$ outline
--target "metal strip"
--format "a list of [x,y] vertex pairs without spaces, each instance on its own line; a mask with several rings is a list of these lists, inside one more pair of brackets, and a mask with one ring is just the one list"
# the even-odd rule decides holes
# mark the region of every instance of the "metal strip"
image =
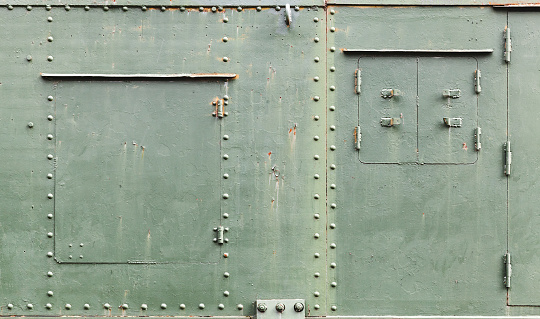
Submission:
[[345,53],[466,53],[487,54],[494,53],[494,49],[452,49],[444,50],[446,49],[437,50],[407,49],[341,49]]
[[237,78],[238,74],[228,73],[196,73],[174,74],[60,74],[44,73],[40,73],[41,77],[49,79],[71,79],[69,78],[78,79],[147,79],[172,79],[170,80],[179,79],[209,79],[213,78],[222,79],[233,79]]

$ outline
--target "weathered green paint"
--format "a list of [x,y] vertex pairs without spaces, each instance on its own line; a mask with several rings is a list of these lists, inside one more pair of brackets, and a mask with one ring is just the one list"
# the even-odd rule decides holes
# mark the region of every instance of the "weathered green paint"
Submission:
[[[538,303],[535,202],[535,110],[538,12],[512,11],[473,1],[447,2],[400,2],[400,6],[370,6],[361,0],[334,6],[308,0],[292,1],[291,22],[287,27],[285,4],[266,1],[222,3],[226,10],[213,13],[209,2],[113,2],[74,3],[66,10],[60,2],[47,11],[44,2],[16,2],[14,8],[0,8],[5,43],[0,51],[4,63],[0,75],[0,122],[3,195],[0,246],[0,316],[150,316],[249,318],[256,314],[256,299],[306,299],[305,315],[316,318],[497,318],[540,314]],[[503,145],[510,137],[514,159],[510,177],[505,176]],[[509,250],[512,255],[513,275],[510,289],[503,285],[505,267],[502,257]],[[513,55],[509,64],[504,61],[504,29],[512,26]],[[236,74],[235,78],[163,78],[156,75],[202,74]],[[226,227],[224,244],[212,242],[218,226]],[[475,128],[482,127],[482,150],[475,151]],[[213,116],[218,98],[228,115],[220,119]],[[442,118],[462,118],[462,127],[447,127]],[[482,71],[481,93],[475,92],[475,70]],[[382,127],[381,118],[395,118],[393,127]],[[445,90],[458,90],[459,98],[443,97]],[[72,77],[68,74],[100,74],[99,78]],[[360,147],[356,144],[358,125],[362,133]],[[42,73],[68,76],[42,77]]]

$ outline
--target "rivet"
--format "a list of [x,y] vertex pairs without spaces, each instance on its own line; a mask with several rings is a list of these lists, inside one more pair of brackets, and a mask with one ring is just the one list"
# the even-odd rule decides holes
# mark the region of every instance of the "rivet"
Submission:
[[32,61],[32,56],[31,55],[27,55],[26,59],[28,60],[26,61]]
[[223,42],[227,42],[228,41],[228,37],[224,37],[222,38]]
[[330,27],[330,31],[333,32],[335,32],[336,28],[335,30],[335,27]]
[[315,57],[314,60],[315,62],[319,62],[320,60],[320,58],[319,57]]
[[182,310],[186,308],[186,305],[184,304],[180,304],[180,309],[182,309]]
[[74,257],[71,255],[69,255],[68,258],[71,259]]
[[224,154],[223,157],[223,159],[227,160],[229,158],[228,154]]
[[229,138],[229,136],[227,135],[223,135],[223,139],[226,140],[230,139]]
[[315,233],[314,236],[314,238],[319,238],[320,236],[320,234],[319,233]]
[[335,105],[334,107],[333,105],[329,107],[330,112],[331,111],[335,111]]
[[70,305],[72,304],[66,304],[65,307],[65,309],[70,310],[72,306]]
[[53,217],[53,213],[52,215],[51,213],[46,216],[50,219],[54,218]]
[[319,199],[320,198],[319,194],[315,194],[314,197],[314,199]]
[[83,255],[79,255],[79,258],[82,259],[83,259]]
[[103,9],[105,11],[109,11],[109,7],[108,6],[104,6]]
[[331,208],[335,209],[337,206],[335,203],[332,203],[331,206]]
[[34,124],[33,122],[30,122],[26,125],[30,128],[33,128]]
[[48,134],[47,137],[47,139],[52,140],[53,139],[53,135],[52,134]]
[[48,101],[53,101],[54,97],[53,99],[53,96],[50,95],[47,97]]
[[79,246],[82,247],[85,245],[82,243],[80,243]]
[[336,282],[332,282],[331,285],[332,287],[336,287],[337,285],[337,283]]
[[[332,223],[330,224],[330,228],[335,229],[336,228],[336,224]],[[335,203],[331,204],[333,205],[332,208],[335,208]]]
[[332,268],[336,268],[337,267],[336,263],[331,263],[330,266]]
[[224,199],[228,199],[229,197],[230,196],[226,193],[225,193],[222,195]]
[[107,303],[106,303],[102,306],[106,309],[110,309],[111,307],[111,305]]
[[229,256],[229,254],[227,253],[223,253],[223,257],[226,258],[230,257]]
[[319,18],[318,17],[314,17],[313,21],[316,22],[320,21],[319,20]]
[[33,309],[33,304],[29,304],[31,303],[27,304],[27,308],[29,309]]
[[315,179],[319,179],[320,175],[319,177],[319,174],[315,174],[314,177]]
[[147,7],[146,6],[142,6],[141,9],[143,11],[147,11]]
[[331,125],[330,128],[330,130],[335,131],[336,127],[335,125]]
[[50,193],[46,196],[50,199],[52,199],[54,197],[52,193]]
[[335,249],[337,247],[335,243],[331,243],[330,246],[330,248]]
[[204,7],[200,6],[202,7],[199,7],[199,11],[201,12],[204,11]]
[[66,11],[70,11],[70,9],[71,9],[69,5],[65,5],[65,9]]
[[125,303],[121,305],[121,308],[124,309],[124,310],[129,308],[128,304]]
[[13,304],[9,304],[8,303],[7,308],[11,310],[11,308],[12,310],[14,306],[13,305]]
[[204,309],[205,307],[205,306],[202,302],[201,305],[200,303],[198,307],[201,309]]
[[336,48],[332,46],[331,48],[330,46],[330,51],[333,52],[335,52]]
[[51,297],[54,295],[53,291],[48,291],[47,294],[50,298]]
[[223,294],[224,296],[228,297],[230,293],[228,292],[230,291],[224,291]]
[[53,22],[53,18],[52,17],[48,17],[47,20],[49,22]]
[[314,159],[317,160],[319,159],[319,155],[314,155]]
[[243,305],[242,304],[238,304],[237,307],[238,310],[242,310],[243,309]]
[[337,308],[334,304],[332,307],[331,305],[331,310],[334,311],[338,310],[337,309]]
[[335,184],[331,184],[330,186],[333,190],[334,188],[335,190],[336,186]]
[[335,91],[336,87],[335,89],[335,86],[331,86],[329,87],[330,91]]
[[262,9],[260,6],[257,6],[256,9],[259,13]]
[[48,115],[47,119],[50,121],[51,121],[55,118],[51,115]]
[[319,253],[315,253],[314,256],[315,258],[319,258],[320,256],[320,254]]
[[320,39],[317,37],[315,37],[314,40],[314,42],[318,43]]
[[315,215],[314,213],[314,218],[317,219],[321,218],[320,217],[320,216],[317,212]]
[[223,176],[224,179],[228,179],[229,177],[229,176],[226,172]]
[[316,82],[318,82],[320,78],[317,76],[316,76],[312,79]]
[[228,57],[223,57],[223,62],[228,62],[229,61]]
[[83,305],[85,306],[83,306],[85,310],[89,310],[90,309],[90,305],[87,303],[85,304]]
[[51,62],[53,61],[53,57],[52,56],[48,56],[47,59],[50,63]]
[[228,95],[224,95],[223,98],[226,102],[227,101],[229,100],[229,96]]
[[71,247],[74,245],[70,244],[67,246]]
[[159,9],[163,12],[166,11],[166,7],[163,6]]
[[237,6],[237,11],[240,12],[243,10],[241,6],[239,6],[238,8]]
[[335,10],[333,9],[331,9],[330,12],[333,16],[335,14]]
[[164,303],[163,303],[159,306],[163,309],[166,309],[167,307],[168,306]]
[[226,23],[230,20],[226,17],[224,17],[223,20],[224,23]]
[[51,308],[52,310],[52,304],[48,303],[45,305],[45,308],[50,310]]
[[229,216],[229,214],[227,213],[223,213],[223,218],[228,218]]
[[314,120],[317,121],[321,118],[318,116],[314,116]]
[[316,141],[319,140],[319,136],[314,136],[314,140]]
[[317,273],[314,273],[314,277],[316,277],[316,278],[320,277],[320,273],[319,272],[315,272]]
[[53,275],[53,272],[49,271],[48,273],[47,271],[47,276],[50,277],[54,276]]
[[29,5],[26,7],[27,11],[31,11],[32,10],[32,6]]
[[217,11],[217,7],[213,6],[211,9],[212,12],[216,12]]
[[295,11],[299,11],[300,10],[299,6],[296,6],[294,7]]
[[224,275],[225,278],[227,278],[231,275],[227,272],[225,272]]
[[52,36],[49,36],[47,39],[48,42],[53,42],[53,40],[54,40]]
[[317,291],[315,291],[314,294],[315,297],[319,297],[320,295],[321,294]]
[[53,233],[51,232],[50,232],[46,235],[50,238],[52,238],[53,237]]
[[275,5],[275,10],[278,11],[282,10],[281,9],[281,8],[278,4],[276,7]]
[[335,164],[331,164],[330,167],[333,171],[334,170],[336,169],[336,165]]
[[128,7],[124,6],[123,5],[122,10],[125,11],[123,12],[128,11]]
[[187,9],[183,6],[181,8],[180,6],[180,11],[183,12]]
[[218,309],[223,310],[225,308],[224,304],[219,304],[218,307]]
[[[89,6],[85,6],[84,9],[85,11],[89,11],[90,9],[90,7]],[[144,7],[143,6],[143,8],[144,8]],[[143,9],[143,11],[144,11],[144,10]]]
[[314,307],[315,311],[316,310],[320,309],[320,305],[319,304],[315,304]]
[[336,150],[336,146],[335,145],[331,145],[330,148],[332,151]]
[[319,101],[320,99],[320,97],[318,96],[314,96],[314,98],[312,98],[316,101]]
[[13,10],[13,6],[11,5],[9,5],[7,6],[8,10]]

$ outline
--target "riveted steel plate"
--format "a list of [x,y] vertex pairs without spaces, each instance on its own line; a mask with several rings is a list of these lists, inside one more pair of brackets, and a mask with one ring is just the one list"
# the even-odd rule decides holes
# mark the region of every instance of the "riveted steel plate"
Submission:
[[212,116],[214,109],[212,101],[224,94],[224,83],[217,81],[163,81],[61,81],[56,88],[56,122],[55,247],[56,261],[64,263],[217,262],[219,249],[212,241],[214,227],[219,225],[221,199],[219,189],[220,133],[222,121]]

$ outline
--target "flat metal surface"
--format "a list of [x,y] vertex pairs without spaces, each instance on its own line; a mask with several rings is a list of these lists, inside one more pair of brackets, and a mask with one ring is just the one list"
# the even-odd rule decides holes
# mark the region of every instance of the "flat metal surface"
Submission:
[[77,74],[79,73],[67,74],[41,73],[42,78],[61,79],[71,79],[69,78],[78,79],[200,79],[217,78],[230,79],[234,78],[238,76],[237,74],[223,73],[199,73],[177,74]]
[[486,54],[493,53],[494,49],[481,49],[477,50],[471,49],[472,50],[464,49],[441,49],[443,50],[431,49],[426,50],[420,49],[408,49],[410,50],[404,49],[342,49],[344,53],[431,53],[435,54],[440,53],[445,54],[458,53],[456,54],[467,53]]

